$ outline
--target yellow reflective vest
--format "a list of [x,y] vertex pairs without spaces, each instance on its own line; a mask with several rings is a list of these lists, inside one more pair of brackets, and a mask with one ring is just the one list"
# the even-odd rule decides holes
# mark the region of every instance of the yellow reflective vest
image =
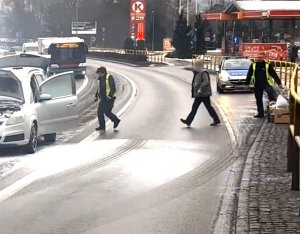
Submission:
[[[111,89],[109,82],[109,78],[110,74],[106,74],[105,81],[105,87],[106,91],[105,93],[107,97],[109,96]],[[100,92],[99,87],[100,89],[100,80],[98,80],[98,87],[97,94],[98,96]],[[113,95],[113,97],[116,97],[116,91]]]
[[[265,62],[266,74],[267,81],[268,83],[271,87],[275,86],[275,81],[272,76],[271,77],[268,71],[269,67],[269,63],[267,62]],[[252,80],[251,78],[253,84],[255,84],[255,74],[256,66],[256,62],[254,62],[252,66],[253,70],[252,76]]]

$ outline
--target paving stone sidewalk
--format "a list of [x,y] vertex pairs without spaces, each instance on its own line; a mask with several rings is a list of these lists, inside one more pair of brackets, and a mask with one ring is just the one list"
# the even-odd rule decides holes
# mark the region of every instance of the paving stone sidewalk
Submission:
[[252,234],[265,233],[279,234],[288,233],[300,233],[300,191],[291,191],[291,173],[287,172],[287,159],[286,154],[287,144],[288,124],[282,124],[268,123],[266,119],[260,131],[257,136],[251,148],[247,158],[242,178],[238,202],[238,206],[236,224],[234,229],[234,233],[254,233]]

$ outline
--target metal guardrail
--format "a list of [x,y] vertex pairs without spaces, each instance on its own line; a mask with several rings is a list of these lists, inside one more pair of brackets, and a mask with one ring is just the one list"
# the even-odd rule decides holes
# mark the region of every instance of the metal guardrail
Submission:
[[165,61],[165,57],[163,52],[161,51],[155,51],[139,50],[125,49],[107,48],[100,48],[92,47],[88,49],[91,52],[110,53],[114,53],[128,55],[144,55],[147,57],[147,61],[155,63],[164,63]]
[[299,160],[300,154],[299,156],[300,148],[300,93],[298,93],[299,77],[299,65],[295,64],[292,75],[291,79],[290,94],[290,107],[289,105],[290,113],[290,122],[288,136],[288,147],[287,151],[288,161],[288,171],[292,173],[292,190],[299,190]]
[[[298,92],[298,87],[300,87],[300,67],[298,64],[285,61],[269,60],[269,62],[273,64],[284,86],[289,89],[289,107],[290,119],[288,135],[287,160],[288,163],[287,168],[288,172],[292,172],[292,181],[291,190],[299,190],[300,167],[299,162],[300,164],[300,92]],[[192,62],[199,59],[204,61],[204,68],[214,71],[219,71],[219,65],[223,57],[224,56],[204,55],[193,55]]]

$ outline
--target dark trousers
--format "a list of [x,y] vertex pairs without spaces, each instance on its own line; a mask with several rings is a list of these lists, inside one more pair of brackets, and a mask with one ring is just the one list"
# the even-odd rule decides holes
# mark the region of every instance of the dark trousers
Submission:
[[114,104],[115,99],[110,99],[112,100],[101,100],[99,103],[97,113],[99,125],[100,129],[104,130],[106,129],[105,124],[105,119],[104,115],[108,117],[112,122],[115,122],[119,120],[117,116],[116,115],[112,113],[112,111]]
[[271,86],[267,85],[263,86],[265,87],[261,86],[256,86],[255,89],[255,95],[257,107],[258,114],[260,115],[264,115],[263,97],[263,94],[265,90],[268,96],[269,101],[276,101],[274,89]]
[[195,97],[194,102],[192,106],[192,110],[191,111],[186,119],[187,123],[190,124],[191,124],[194,118],[201,103],[203,102],[210,116],[213,118],[214,122],[219,122],[220,120],[215,110],[212,106],[210,101],[210,97]]

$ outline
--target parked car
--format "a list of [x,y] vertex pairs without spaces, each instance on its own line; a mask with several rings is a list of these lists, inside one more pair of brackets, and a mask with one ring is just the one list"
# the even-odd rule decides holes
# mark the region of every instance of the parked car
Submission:
[[254,89],[253,85],[249,87],[245,85],[247,73],[250,66],[252,62],[250,59],[242,57],[224,57],[221,62],[219,66],[219,70],[217,74],[217,91],[218,93],[222,93],[226,90],[247,90],[249,91]]
[[43,136],[45,141],[52,142],[56,140],[56,133],[78,126],[79,118],[77,107],[78,99],[77,99],[74,76],[72,72],[61,73],[48,77],[46,76],[47,59],[42,57],[34,56],[24,56],[19,55],[0,58],[0,147],[22,146],[26,153],[34,153],[37,148],[37,141],[38,137]]

